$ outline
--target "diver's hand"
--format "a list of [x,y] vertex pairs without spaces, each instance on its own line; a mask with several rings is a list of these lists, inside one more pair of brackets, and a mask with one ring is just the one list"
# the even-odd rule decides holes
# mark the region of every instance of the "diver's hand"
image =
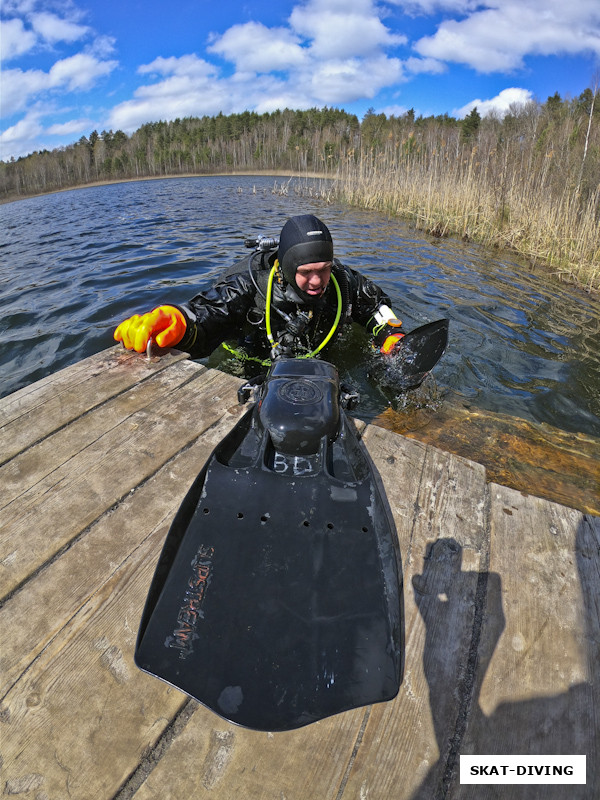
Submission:
[[404,335],[399,329],[402,325],[401,321],[397,319],[393,319],[388,321],[381,331],[378,332],[375,341],[379,348],[381,353],[385,355],[393,355],[399,348],[400,342]]
[[183,339],[187,326],[185,318],[181,311],[172,306],[165,305],[156,308],[152,311],[142,315],[134,315],[120,324],[114,332],[114,339],[122,342],[125,348],[134,350],[140,353],[145,351],[150,338],[154,338],[159,347],[172,347],[176,345]]

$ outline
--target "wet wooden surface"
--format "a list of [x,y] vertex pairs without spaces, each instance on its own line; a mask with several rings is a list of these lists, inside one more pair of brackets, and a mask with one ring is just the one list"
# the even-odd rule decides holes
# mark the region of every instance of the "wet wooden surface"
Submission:
[[594,515],[600,515],[600,439],[590,435],[563,431],[545,423],[536,423],[520,418],[463,405],[459,397],[450,395],[441,402],[431,379],[410,397],[404,409],[393,410],[388,407],[375,421],[379,426],[482,464],[486,467],[488,480],[539,496]]
[[[237,728],[133,666],[133,650],[144,600],[168,526],[188,487],[213,448],[241,415],[236,395],[240,381],[172,354],[151,360],[113,348],[0,400],[0,582],[0,746],[3,795],[42,800],[117,798],[320,798],[365,800],[455,798],[571,797],[586,800],[600,796],[600,518],[489,482],[484,466],[372,425],[363,429],[363,440],[382,479],[396,523],[403,561],[406,643],[405,676],[398,697],[389,703],[351,711],[291,733],[265,734]],[[587,754],[587,786],[460,786],[459,754]]]

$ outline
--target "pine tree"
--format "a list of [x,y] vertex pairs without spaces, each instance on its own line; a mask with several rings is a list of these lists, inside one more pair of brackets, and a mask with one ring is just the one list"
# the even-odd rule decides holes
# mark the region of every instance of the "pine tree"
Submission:
[[481,117],[477,110],[476,105],[472,110],[463,120],[461,124],[461,134],[464,141],[470,141],[478,131],[481,121]]

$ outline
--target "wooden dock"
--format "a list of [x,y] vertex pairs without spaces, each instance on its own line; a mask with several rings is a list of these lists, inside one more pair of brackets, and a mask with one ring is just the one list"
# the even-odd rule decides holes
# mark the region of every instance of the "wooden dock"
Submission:
[[[398,532],[403,563],[406,642],[405,676],[398,697],[392,702],[354,710],[290,733],[268,734],[237,728],[133,666],[133,651],[142,608],[164,536],[185,492],[212,449],[241,414],[236,395],[240,381],[173,353],[150,360],[114,347],[0,400],[0,568],[2,605],[0,609],[0,763],[2,795],[38,800],[179,799],[417,800],[569,798],[584,800],[600,797],[600,519],[487,481],[484,467],[374,426],[362,426],[363,440],[383,480]],[[460,785],[460,754],[586,754],[587,785]]]

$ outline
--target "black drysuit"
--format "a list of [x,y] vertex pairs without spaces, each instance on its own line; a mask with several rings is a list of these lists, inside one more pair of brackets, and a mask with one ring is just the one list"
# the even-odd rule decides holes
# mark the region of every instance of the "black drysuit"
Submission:
[[[271,269],[277,255],[277,250],[256,252],[234,264],[208,289],[198,294],[185,304],[176,306],[186,316],[187,330],[178,347],[197,358],[206,357],[222,342],[232,342],[237,353],[242,356],[263,359],[268,358],[271,346],[268,340],[265,320],[267,287]],[[273,280],[270,312],[272,335],[279,344],[278,352],[289,357],[310,353],[325,339],[333,326],[340,302],[334,283],[330,281],[323,296],[310,304],[302,302],[291,285],[286,285],[277,277]],[[336,337],[345,325],[354,320],[371,332],[382,322],[374,317],[382,306],[389,307],[391,301],[378,286],[357,272],[334,259],[332,273],[339,285],[341,298],[341,316],[332,338]],[[283,312],[288,318],[283,318],[277,311]]]

